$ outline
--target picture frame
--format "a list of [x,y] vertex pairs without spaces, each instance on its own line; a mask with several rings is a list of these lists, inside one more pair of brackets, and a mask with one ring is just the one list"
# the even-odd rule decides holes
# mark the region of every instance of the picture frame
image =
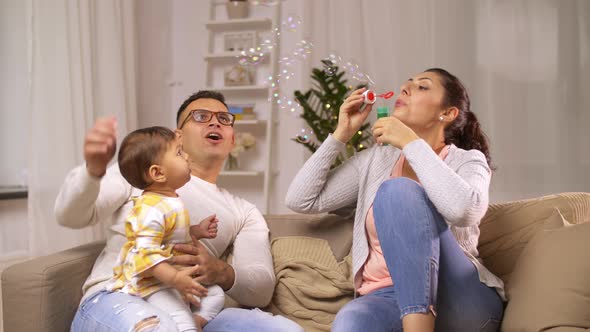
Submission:
[[226,52],[238,52],[252,48],[256,47],[257,37],[257,31],[241,31],[239,32],[227,32],[223,34],[223,50]]
[[226,68],[224,75],[224,82],[225,86],[236,86],[253,85],[255,77],[255,69],[250,66],[235,65],[230,67]]

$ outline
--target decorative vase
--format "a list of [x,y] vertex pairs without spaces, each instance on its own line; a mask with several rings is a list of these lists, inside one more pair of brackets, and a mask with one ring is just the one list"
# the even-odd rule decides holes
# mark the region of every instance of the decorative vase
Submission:
[[249,11],[249,5],[248,1],[229,0],[226,4],[227,14],[229,19],[239,19],[248,17]]
[[239,166],[238,158],[233,156],[230,154],[227,159],[225,163],[225,170],[232,171],[238,170]]

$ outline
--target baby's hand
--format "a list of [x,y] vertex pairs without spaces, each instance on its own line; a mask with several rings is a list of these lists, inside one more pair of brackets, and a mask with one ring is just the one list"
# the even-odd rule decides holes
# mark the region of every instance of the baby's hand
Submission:
[[218,220],[214,214],[202,220],[198,225],[190,226],[189,233],[193,242],[195,242],[203,238],[214,238],[217,236],[218,226]]
[[192,295],[199,297],[203,297],[207,295],[207,289],[192,278],[199,266],[197,265],[192,267],[183,269],[177,272],[172,282],[172,286],[180,292],[186,298]]
[[201,304],[200,302],[200,298],[192,294],[186,293],[181,293],[182,298],[184,301],[186,305],[191,304],[195,306],[195,308],[200,308]]

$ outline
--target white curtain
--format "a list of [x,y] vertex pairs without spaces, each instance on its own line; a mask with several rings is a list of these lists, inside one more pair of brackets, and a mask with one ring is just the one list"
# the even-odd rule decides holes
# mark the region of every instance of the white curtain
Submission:
[[336,51],[343,59],[358,63],[361,70],[373,77],[378,91],[393,90],[398,94],[400,85],[411,76],[431,67],[442,67],[459,77],[469,89],[472,106],[491,142],[493,162],[498,168],[492,180],[491,199],[496,202],[568,191],[590,191],[590,177],[586,175],[590,165],[590,133],[590,95],[587,91],[590,84],[590,2],[583,0],[431,0],[411,1],[389,0],[305,0],[305,35],[315,44],[310,64],[315,67],[321,66],[319,60]]
[[30,82],[30,125],[29,166],[28,230],[30,254],[34,256],[58,251],[105,237],[104,226],[100,225],[82,230],[69,230],[58,225],[54,217],[53,208],[56,195],[68,171],[83,162],[83,145],[84,135],[97,117],[111,115],[117,116],[119,136],[136,127],[135,52],[135,27],[134,2],[123,0],[65,0],[59,1],[31,0],[29,74]]

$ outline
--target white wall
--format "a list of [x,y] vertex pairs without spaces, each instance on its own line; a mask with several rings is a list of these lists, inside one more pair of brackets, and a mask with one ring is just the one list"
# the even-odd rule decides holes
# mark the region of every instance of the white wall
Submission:
[[170,100],[171,90],[168,84],[172,74],[172,38],[173,34],[171,29],[173,1],[145,0],[137,3],[136,9],[137,35],[137,89],[138,127],[144,127],[158,125],[171,126],[175,123],[171,120]]
[[0,261],[21,258],[28,255],[28,237],[22,235],[27,233],[27,199],[15,199],[13,200],[0,200]]

